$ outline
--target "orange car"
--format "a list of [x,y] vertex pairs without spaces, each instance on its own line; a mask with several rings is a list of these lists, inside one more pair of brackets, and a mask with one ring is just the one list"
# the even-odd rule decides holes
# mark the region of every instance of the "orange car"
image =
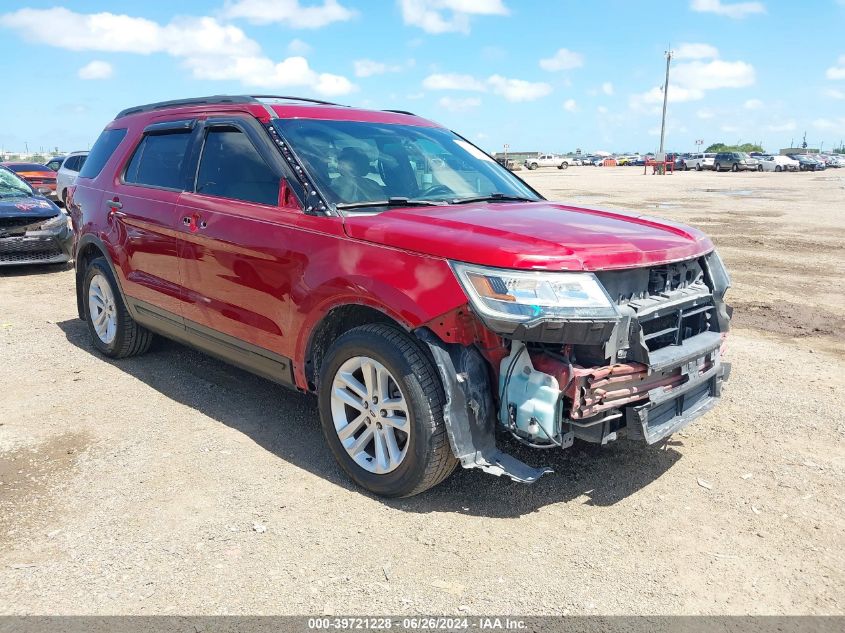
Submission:
[[18,162],[2,162],[1,165],[16,173],[20,177],[33,187],[37,192],[42,194],[55,202],[57,200],[56,193],[56,173],[46,166],[38,163]]

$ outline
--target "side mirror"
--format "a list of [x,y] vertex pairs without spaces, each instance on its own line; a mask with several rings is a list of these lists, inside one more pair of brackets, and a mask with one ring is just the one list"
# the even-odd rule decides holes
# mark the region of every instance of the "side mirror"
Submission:
[[290,186],[286,178],[282,178],[279,185],[278,206],[283,209],[301,211],[302,208],[294,192]]
[[51,189],[42,187],[37,189],[37,193],[45,196],[51,193]]

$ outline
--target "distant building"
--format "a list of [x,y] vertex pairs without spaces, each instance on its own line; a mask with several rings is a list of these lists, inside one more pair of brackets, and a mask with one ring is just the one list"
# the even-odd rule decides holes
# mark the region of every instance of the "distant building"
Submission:
[[539,156],[542,152],[537,151],[527,152],[516,152],[508,151],[507,153],[503,152],[497,152],[493,154],[494,159],[505,158],[505,155],[510,160],[520,163],[526,160],[526,159]]
[[803,154],[816,154],[820,153],[820,150],[816,148],[784,148],[779,151],[780,155]]

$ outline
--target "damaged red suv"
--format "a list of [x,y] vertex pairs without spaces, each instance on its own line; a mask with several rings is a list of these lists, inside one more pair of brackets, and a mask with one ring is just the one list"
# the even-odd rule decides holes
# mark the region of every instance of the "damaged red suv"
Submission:
[[731,313],[724,300],[730,279],[710,240],[696,229],[644,217],[550,202],[467,140],[438,125],[407,112],[362,110],[292,97],[217,96],[137,106],[120,112],[97,140],[71,193],[69,207],[76,228],[77,304],[97,350],[116,359],[144,353],[155,334],[176,339],[271,380],[317,396],[324,435],[339,464],[358,484],[380,495],[408,497],[441,482],[458,464],[530,483],[545,473],[497,449],[497,431],[535,448],[568,448],[575,438],[601,444],[621,437],[654,445],[714,406],[730,367],[720,359]]

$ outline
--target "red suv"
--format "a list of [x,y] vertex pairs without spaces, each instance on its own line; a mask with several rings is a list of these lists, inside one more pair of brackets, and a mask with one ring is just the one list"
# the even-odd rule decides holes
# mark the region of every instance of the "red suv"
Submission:
[[444,480],[457,464],[531,483],[549,469],[535,469],[496,448],[497,431],[533,448],[569,447],[575,438],[602,444],[622,436],[648,444],[663,440],[714,405],[730,366],[720,360],[731,312],[723,299],[730,279],[710,240],[696,229],[643,217],[549,202],[472,143],[439,125],[406,112],[364,110],[290,97],[218,96],[138,106],[120,112],[96,141],[70,195],[69,208],[74,221],[78,313],[87,321],[95,347],[118,359],[147,351],[154,333],[181,341],[276,382],[316,395],[326,441],[342,467],[360,485],[383,496],[412,496]]

